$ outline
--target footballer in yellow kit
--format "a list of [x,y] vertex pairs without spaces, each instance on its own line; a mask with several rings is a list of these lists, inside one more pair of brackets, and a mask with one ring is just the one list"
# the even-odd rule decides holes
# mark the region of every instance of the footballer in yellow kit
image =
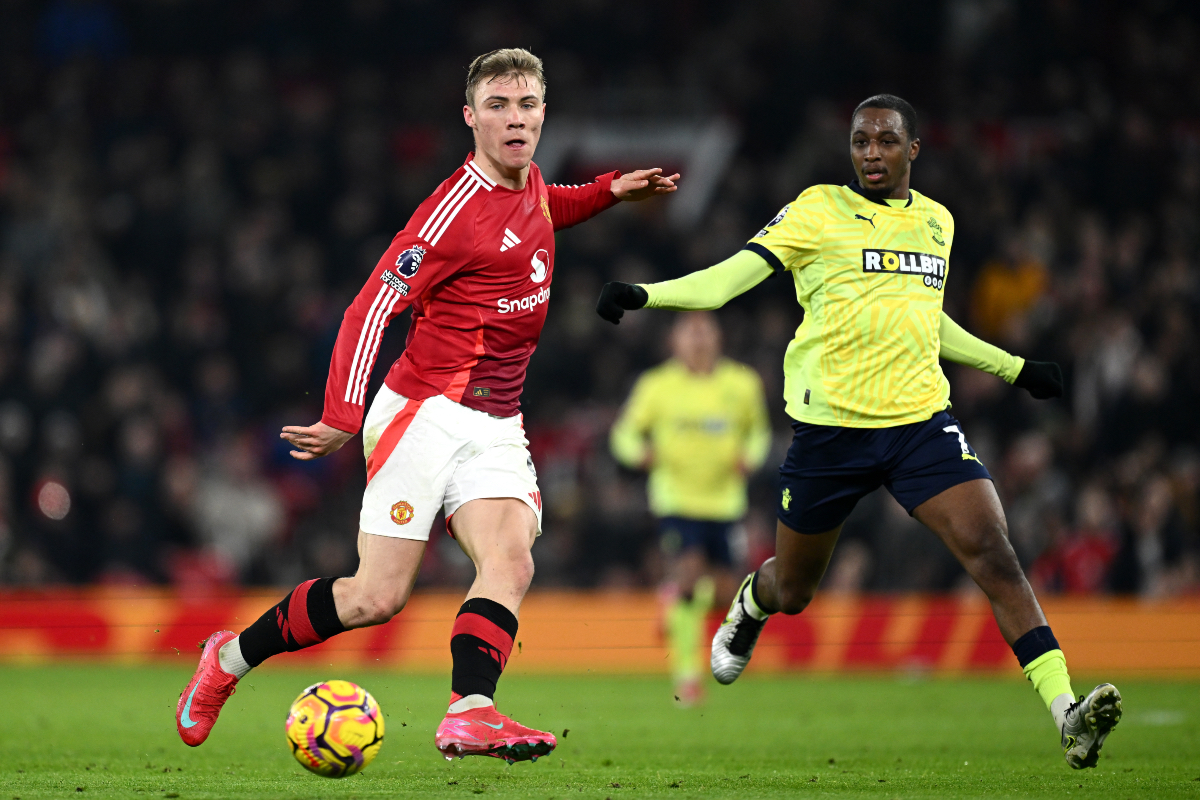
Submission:
[[615,323],[626,310],[648,307],[687,310],[716,308],[775,273],[791,272],[805,318],[784,356],[786,410],[793,419],[794,439],[780,471],[776,555],[745,579],[713,641],[711,667],[719,683],[732,683],[746,667],[765,622],[772,613],[799,614],[809,604],[826,569],[845,520],[861,497],[883,485],[908,512],[940,537],[990,601],[999,629],[1052,716],[1067,763],[1076,769],[1096,766],[1103,743],[1119,720],[1123,709],[1117,688],[1106,682],[1075,701],[1063,654],[1009,542],[1003,511],[989,474],[969,444],[962,425],[949,414],[950,388],[937,360],[941,357],[989,371],[1043,399],[1063,394],[1059,365],[1016,358],[967,334],[941,311],[949,270],[954,223],[947,209],[910,188],[912,165],[920,152],[915,110],[895,95],[878,95],[861,102],[852,115],[849,145],[856,180],[845,186],[821,185],[807,188],[730,260],[676,280],[647,285],[609,283],[602,291],[597,313]]
[[851,186],[820,185],[807,189],[752,239],[746,247],[777,270],[791,272],[805,319],[784,355],[785,393],[788,414],[803,423],[877,429],[924,421],[949,406],[949,386],[938,364],[940,316],[954,221],[943,206],[914,191],[899,207],[872,202]]
[[669,335],[672,358],[640,376],[611,432],[610,443],[614,457],[627,468],[648,470],[649,507],[658,520],[667,577],[661,595],[676,698],[683,707],[701,700],[699,648],[706,616],[715,598],[728,604],[735,588],[730,538],[747,509],[747,476],[761,467],[770,447],[771,431],[760,378],[752,368],[721,356],[721,332],[713,314],[698,312],[679,316]]

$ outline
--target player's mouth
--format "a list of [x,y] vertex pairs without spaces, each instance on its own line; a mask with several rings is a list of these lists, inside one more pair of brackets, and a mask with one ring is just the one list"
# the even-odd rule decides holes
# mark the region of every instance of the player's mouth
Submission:
[[864,170],[863,173],[864,178],[870,183],[875,184],[882,182],[886,178],[887,174],[886,169],[873,167]]
[[527,144],[526,140],[519,138],[513,138],[505,142],[505,147],[513,151],[518,151],[524,148]]

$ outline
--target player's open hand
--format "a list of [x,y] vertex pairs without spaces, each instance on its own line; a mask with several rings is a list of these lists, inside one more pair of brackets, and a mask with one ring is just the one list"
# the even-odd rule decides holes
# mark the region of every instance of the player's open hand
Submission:
[[676,181],[681,177],[678,173],[670,176],[664,176],[661,168],[648,169],[636,170],[612,181],[611,190],[618,199],[624,201],[640,201],[656,195],[664,195],[677,191]]
[[328,455],[336,451],[355,434],[337,429],[318,421],[315,425],[309,427],[297,426],[285,426],[279,436],[296,448],[289,453],[296,460],[311,460]]

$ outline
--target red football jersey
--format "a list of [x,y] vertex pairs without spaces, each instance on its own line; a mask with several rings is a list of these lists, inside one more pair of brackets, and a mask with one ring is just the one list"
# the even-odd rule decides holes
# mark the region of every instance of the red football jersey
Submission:
[[525,188],[517,192],[499,185],[473,162],[473,155],[421,205],[394,239],[344,316],[331,360],[322,423],[352,433],[360,430],[369,379],[384,329],[391,320],[411,304],[413,311],[405,352],[392,366],[384,382],[397,393],[418,400],[438,395],[497,416],[516,416],[528,361],[535,349],[545,320],[554,266],[554,232],[581,222],[618,202],[610,190],[617,171],[582,186],[545,185],[537,165],[531,165]]

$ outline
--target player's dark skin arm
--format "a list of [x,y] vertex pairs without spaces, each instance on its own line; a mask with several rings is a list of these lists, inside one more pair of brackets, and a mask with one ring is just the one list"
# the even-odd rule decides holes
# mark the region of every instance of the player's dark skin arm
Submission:
[[[1010,645],[1031,629],[1047,623],[1010,543],[1002,507],[991,480],[974,480],[952,487],[915,508],[912,515],[938,535],[990,600],[1001,632]],[[851,135],[851,157],[860,185],[872,196],[881,199],[907,199],[912,165],[920,150],[919,139],[909,140],[899,111],[867,108],[854,117]],[[798,614],[811,602],[832,555],[842,526],[818,535],[800,534],[781,523],[777,525],[776,556],[759,569],[758,598],[768,611]]]

